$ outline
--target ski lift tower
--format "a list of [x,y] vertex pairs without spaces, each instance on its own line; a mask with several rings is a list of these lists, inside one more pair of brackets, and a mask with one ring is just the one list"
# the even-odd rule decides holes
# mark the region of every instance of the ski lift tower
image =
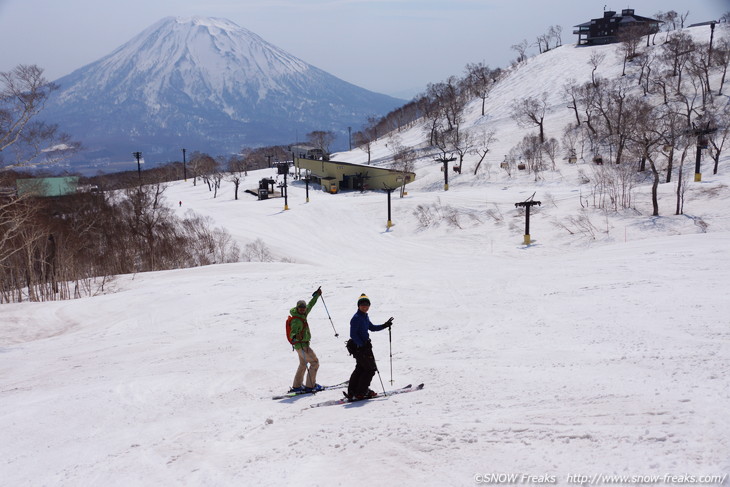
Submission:
[[524,237],[524,245],[529,245],[531,241],[530,234],[530,208],[535,205],[541,205],[541,201],[533,201],[534,193],[528,200],[521,202],[515,203],[515,207],[524,207],[526,212],[525,234]]
[[453,156],[449,157],[444,156],[434,159],[437,161],[442,163],[443,165],[442,171],[444,172],[444,190],[448,192],[448,163],[456,160],[456,157]]
[[701,182],[701,153],[702,149],[707,149],[709,145],[708,135],[717,131],[717,127],[710,127],[710,122],[696,124],[692,124],[693,127],[691,133],[697,137],[696,152],[696,161],[694,182]]
[[282,193],[284,197],[285,204],[284,205],[284,210],[289,210],[288,203],[288,193],[287,176],[289,172],[289,164],[286,162],[281,162],[277,164],[277,170],[278,174],[283,175],[284,179],[282,187]]

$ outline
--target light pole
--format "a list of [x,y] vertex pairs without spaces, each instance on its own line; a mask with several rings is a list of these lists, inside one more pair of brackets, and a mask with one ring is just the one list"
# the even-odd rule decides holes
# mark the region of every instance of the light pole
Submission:
[[391,215],[391,194],[394,190],[393,188],[385,187],[384,188],[387,193],[387,204],[388,218],[387,222],[386,227],[389,230],[393,225]]
[[184,178],[185,181],[187,181],[186,166],[186,149],[182,147],[183,159]]
[[287,171],[284,175],[284,197],[285,201],[284,210],[289,210],[288,203],[288,187],[287,182],[288,168],[287,166]]
[[136,159],[138,167],[138,177],[141,184],[141,165],[140,160],[142,156],[142,153],[140,152],[133,152],[133,155]]
[[710,25],[711,29],[711,33],[710,37],[708,53],[708,66],[710,66],[711,68],[712,62],[712,50],[713,40],[716,22],[712,21]]
[[307,204],[310,200],[309,197],[309,183],[310,181],[309,170],[304,170],[306,171],[304,181],[305,181],[306,195],[306,200]]

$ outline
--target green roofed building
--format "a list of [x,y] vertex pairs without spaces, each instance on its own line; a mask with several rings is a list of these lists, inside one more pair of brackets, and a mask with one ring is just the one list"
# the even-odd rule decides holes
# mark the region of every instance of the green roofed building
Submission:
[[358,164],[334,161],[317,160],[295,157],[294,166],[300,172],[304,169],[310,171],[313,180],[321,184],[323,192],[336,193],[342,189],[363,190],[372,190],[395,189],[415,180],[415,173]]
[[63,196],[76,193],[77,191],[79,176],[71,176],[69,177],[58,177],[40,178],[20,179],[16,180],[16,185],[18,196],[30,195],[41,197],[52,197]]

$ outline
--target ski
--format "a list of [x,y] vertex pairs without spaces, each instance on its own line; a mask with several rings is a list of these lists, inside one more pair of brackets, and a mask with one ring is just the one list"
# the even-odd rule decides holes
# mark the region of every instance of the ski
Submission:
[[355,402],[362,402],[374,399],[384,399],[393,395],[417,391],[424,389],[424,384],[422,383],[414,387],[410,384],[401,388],[387,391],[372,398],[352,401],[346,398],[331,400],[313,404],[308,407],[312,408],[341,405],[349,404]]
[[[317,394],[313,391],[309,392],[305,391],[299,392],[289,392],[285,394],[274,396],[271,398],[274,400],[278,400],[296,397],[296,396],[308,394]],[[348,386],[350,380],[333,385],[327,386],[323,386],[322,391],[326,390],[343,388]],[[321,392],[320,390],[316,392]]]

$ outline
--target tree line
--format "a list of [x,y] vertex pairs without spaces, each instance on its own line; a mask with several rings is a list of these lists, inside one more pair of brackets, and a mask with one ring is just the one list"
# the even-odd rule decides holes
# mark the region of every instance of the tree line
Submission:
[[[166,182],[146,180],[142,183],[110,191],[91,191],[56,197],[38,197],[27,193],[19,195],[6,192],[0,198],[0,302],[41,301],[76,298],[100,293],[115,275],[189,267],[240,260],[240,250],[226,230],[214,227],[209,218],[201,217],[190,212],[183,217],[176,216],[165,200]],[[0,175],[0,187],[8,188],[13,179],[24,174],[4,170]]]
[[[555,108],[550,106],[548,93],[514,99],[510,113],[519,126],[529,130],[518,144],[510,149],[500,165],[510,176],[522,168],[539,180],[547,170],[557,170],[557,160],[590,162],[589,173],[584,173],[585,183],[592,185],[592,203],[597,208],[615,210],[633,208],[635,186],[647,180],[651,183],[652,215],[659,215],[658,185],[676,181],[676,214],[683,213],[686,176],[699,144],[712,161],[712,171],[716,174],[730,131],[730,106],[724,93],[730,58],[730,11],[719,20],[707,42],[697,42],[682,28],[690,12],[681,15],[673,11],[656,15],[663,23],[661,32],[651,32],[644,28],[623,29],[616,50],[598,50],[589,59],[590,79],[568,81],[563,88],[562,96],[575,121],[564,127],[546,127],[546,116]],[[376,139],[394,134],[416,125],[423,125],[427,144],[435,152],[434,161],[455,160],[455,169],[461,172],[465,157],[475,161],[473,175],[489,166],[483,163],[494,141],[495,131],[484,122],[464,130],[464,110],[478,100],[482,116],[489,113],[489,93],[526,59],[523,50],[513,65],[507,70],[491,69],[482,63],[466,65],[463,76],[452,76],[442,82],[429,84],[425,93],[382,118],[372,120],[355,138],[358,147],[367,153],[369,163],[372,144]],[[608,55],[616,51],[623,64],[623,74],[615,80],[599,75]],[[552,28],[538,40],[541,53],[560,45],[560,29]]]

